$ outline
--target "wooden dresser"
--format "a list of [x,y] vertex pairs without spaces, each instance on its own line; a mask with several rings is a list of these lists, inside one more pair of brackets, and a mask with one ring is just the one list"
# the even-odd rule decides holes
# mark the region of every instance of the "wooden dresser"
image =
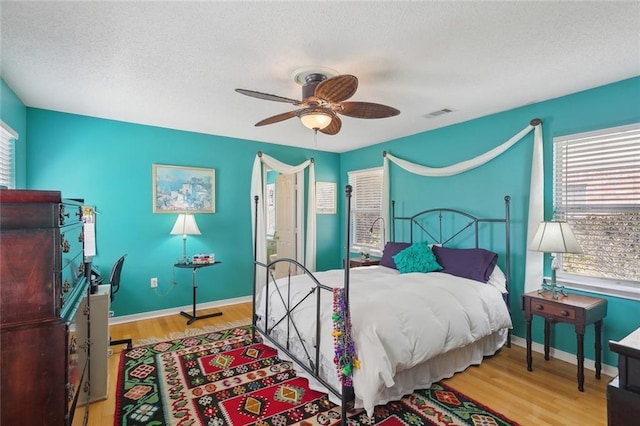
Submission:
[[62,200],[59,191],[0,190],[0,313],[1,349],[0,425],[68,425],[72,423],[75,408],[88,364],[88,341],[78,342],[75,336],[76,321],[87,327],[90,311],[78,312],[78,306],[89,290],[84,271],[90,269],[83,256],[82,200]]
[[612,426],[638,424],[640,417],[640,327],[619,342],[611,341],[609,343],[610,350],[618,354],[618,370],[619,376],[615,378],[608,384],[607,391],[607,400],[608,424]]

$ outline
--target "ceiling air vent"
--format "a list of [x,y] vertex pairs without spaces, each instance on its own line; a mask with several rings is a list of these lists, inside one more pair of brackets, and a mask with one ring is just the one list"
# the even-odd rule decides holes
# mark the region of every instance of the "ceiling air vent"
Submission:
[[428,118],[435,117],[445,114],[451,113],[452,111],[452,110],[448,108],[444,108],[440,110],[439,110],[426,114],[427,119]]

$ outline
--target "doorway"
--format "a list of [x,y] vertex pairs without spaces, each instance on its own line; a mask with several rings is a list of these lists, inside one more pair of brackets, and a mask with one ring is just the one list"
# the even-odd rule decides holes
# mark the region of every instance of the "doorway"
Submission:
[[[304,173],[284,174],[269,170],[267,174],[266,196],[267,204],[266,208],[267,238],[267,263],[279,258],[290,258],[304,264],[303,252],[304,223],[302,219],[304,197],[303,193],[304,183]],[[280,262],[275,265],[274,275],[277,279],[289,274],[294,275],[301,273],[294,265],[286,262]]]

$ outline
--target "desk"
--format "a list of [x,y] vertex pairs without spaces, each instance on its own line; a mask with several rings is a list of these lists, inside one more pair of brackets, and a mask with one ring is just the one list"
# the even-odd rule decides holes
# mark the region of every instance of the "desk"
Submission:
[[[89,368],[90,372],[89,391],[88,396],[85,388],[79,397],[78,405],[83,405],[87,403],[87,395],[90,402],[108,399],[109,357],[110,344],[109,325],[110,295],[111,286],[107,284],[97,285],[97,292],[89,295],[90,314],[89,329],[87,333],[86,324],[77,321],[76,335],[79,341],[90,337],[91,350]],[[87,297],[85,295],[77,312],[83,312],[87,307]],[[82,351],[81,356],[86,356],[86,351]],[[78,411],[77,415],[82,418]]]
[[181,310],[180,314],[188,319],[187,324],[188,325],[192,324],[195,321],[201,319],[219,316],[222,315],[222,312],[217,312],[210,314],[198,316],[196,313],[197,287],[197,277],[196,279],[197,270],[201,268],[216,265],[222,263],[218,261],[212,263],[177,263],[173,266],[177,268],[192,269],[192,278],[193,296],[192,315]]
[[572,294],[554,299],[547,293],[540,294],[535,291],[522,295],[522,306],[525,313],[526,327],[527,367],[528,371],[532,371],[531,339],[531,323],[533,315],[538,315],[544,318],[545,323],[544,334],[544,354],[545,360],[549,360],[549,339],[550,325],[559,322],[574,324],[577,337],[577,361],[578,365],[577,378],[579,391],[584,391],[584,334],[586,325],[595,324],[595,356],[596,378],[600,380],[601,372],[601,331],[603,319],[607,312],[607,301],[603,299]]

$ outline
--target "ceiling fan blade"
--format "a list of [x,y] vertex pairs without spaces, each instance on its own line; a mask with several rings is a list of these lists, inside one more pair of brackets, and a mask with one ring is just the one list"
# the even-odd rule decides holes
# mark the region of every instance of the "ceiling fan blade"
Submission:
[[317,86],[314,93],[316,97],[321,98],[331,103],[338,103],[350,98],[355,94],[358,86],[358,81],[356,77],[352,75],[340,75],[320,82]]
[[235,89],[235,91],[244,95],[260,99],[273,101],[293,104],[294,105],[300,105],[300,101],[292,99],[270,94],[255,91],[244,89]]
[[319,130],[321,132],[328,135],[333,135],[337,134],[340,130],[342,125],[342,123],[340,119],[336,114],[332,118],[331,122],[328,126],[323,129]]
[[336,111],[343,115],[356,118],[369,119],[392,117],[400,114],[400,111],[392,107],[376,103],[362,102],[345,102],[341,104],[341,108]]
[[291,111],[270,117],[269,117],[255,124],[256,127],[275,123],[291,118],[296,116],[296,111]]

